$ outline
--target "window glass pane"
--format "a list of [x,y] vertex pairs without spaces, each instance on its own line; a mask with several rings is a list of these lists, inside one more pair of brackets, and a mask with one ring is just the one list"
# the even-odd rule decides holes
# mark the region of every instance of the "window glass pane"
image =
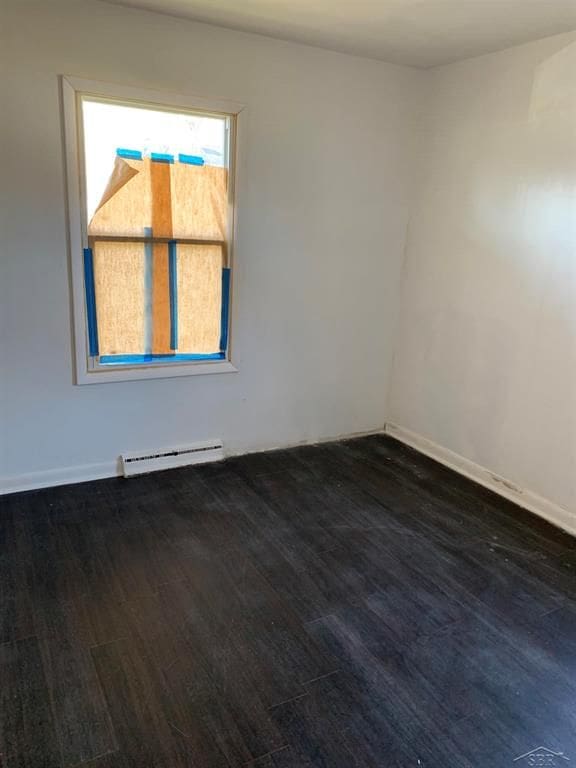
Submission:
[[115,164],[117,149],[130,149],[140,151],[145,158],[153,153],[201,157],[206,165],[224,168],[227,159],[226,138],[226,118],[167,111],[144,107],[136,107],[91,100],[85,97],[82,102],[84,130],[87,220],[91,220],[103,196]]
[[[219,350],[221,326],[222,278],[222,247],[215,246],[179,245],[177,253],[178,337],[178,351],[184,353],[197,352],[212,353]],[[188,317],[194,317],[194,323],[187,323]]]
[[143,352],[145,345],[146,300],[145,295],[145,247],[140,243],[96,242],[93,252],[94,276],[99,344],[100,355],[135,354]]

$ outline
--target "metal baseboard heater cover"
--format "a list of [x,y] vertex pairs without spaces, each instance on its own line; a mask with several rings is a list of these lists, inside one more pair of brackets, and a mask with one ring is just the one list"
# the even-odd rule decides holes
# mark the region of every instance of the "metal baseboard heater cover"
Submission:
[[223,443],[218,439],[170,449],[133,453],[126,453],[121,456],[122,468],[124,477],[130,477],[147,473],[197,464],[218,461],[224,459]]

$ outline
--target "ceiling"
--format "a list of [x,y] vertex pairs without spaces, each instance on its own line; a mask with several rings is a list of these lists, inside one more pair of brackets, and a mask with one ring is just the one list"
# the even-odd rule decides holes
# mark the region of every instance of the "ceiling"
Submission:
[[106,0],[115,4],[137,7],[223,26],[309,44],[352,54],[420,67],[430,67],[494,51],[539,38],[576,29],[576,0]]

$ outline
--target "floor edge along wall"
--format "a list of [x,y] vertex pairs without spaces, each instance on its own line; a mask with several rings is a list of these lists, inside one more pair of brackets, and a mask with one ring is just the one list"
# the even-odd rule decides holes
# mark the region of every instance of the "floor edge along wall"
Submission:
[[515,483],[504,478],[452,451],[439,445],[428,439],[403,427],[388,422],[384,432],[455,471],[542,518],[576,537],[576,514],[567,509],[526,489],[519,488]]
[[[13,493],[109,478],[123,475],[121,457],[112,461],[44,470],[13,476],[0,477],[0,496]],[[256,446],[251,449],[236,451],[228,451],[224,444],[225,457],[229,456],[292,448],[305,445],[311,445],[332,442],[383,433],[385,429],[381,428],[318,438],[285,443],[277,445],[268,445]],[[170,447],[164,446],[157,451],[170,450]]]
[[[376,434],[384,432],[444,465],[566,531],[576,537],[576,514],[528,490],[519,488],[510,481],[444,447],[420,435],[393,423],[386,423],[385,428],[344,435],[333,436],[314,440],[308,440],[277,446],[265,446],[249,451],[241,451],[236,453],[250,453],[340,440]],[[0,478],[0,495],[119,476],[123,475],[120,460],[33,472],[19,476]]]

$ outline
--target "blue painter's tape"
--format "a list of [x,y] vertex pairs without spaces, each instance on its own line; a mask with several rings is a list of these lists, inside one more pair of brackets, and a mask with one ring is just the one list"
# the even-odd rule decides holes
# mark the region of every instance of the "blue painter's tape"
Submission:
[[123,158],[139,160],[142,160],[142,152],[137,150],[128,149],[122,148],[117,148],[116,153],[117,156]]
[[200,166],[204,165],[204,158],[200,156],[189,155],[185,154],[179,154],[178,157],[179,162],[181,163]]
[[173,164],[174,160],[174,156],[170,154],[157,153],[152,152],[151,155],[151,160],[157,162],[161,162]]
[[125,354],[101,356],[99,362],[105,365],[122,365],[133,364],[160,363],[181,362],[209,360],[222,360],[226,356],[221,352],[204,354],[203,353],[193,354],[188,354],[184,353],[178,354],[163,354],[149,355]]
[[84,276],[86,299],[89,352],[90,356],[98,356],[99,352],[95,291],[93,260],[92,248],[86,248],[83,250],[84,260]]
[[[144,242],[144,304],[145,308],[144,319],[144,354],[152,354],[153,324],[153,248],[152,242]],[[152,239],[153,233],[152,227],[144,227],[144,236]]]
[[177,244],[175,240],[171,240],[168,244],[169,264],[169,288],[170,310],[170,348],[175,351],[178,347],[178,306],[177,283]]
[[229,310],[230,279],[231,273],[230,268],[222,268],[222,294],[221,319],[220,351],[225,354],[228,344]]

